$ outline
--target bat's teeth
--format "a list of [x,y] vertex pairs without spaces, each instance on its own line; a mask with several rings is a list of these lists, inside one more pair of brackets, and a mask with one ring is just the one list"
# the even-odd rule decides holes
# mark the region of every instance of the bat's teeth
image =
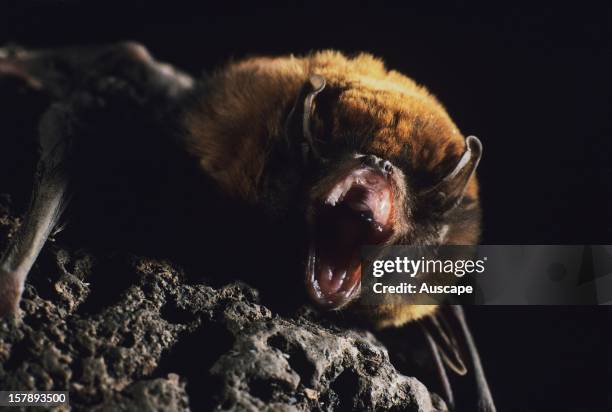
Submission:
[[341,200],[342,200],[346,194],[351,188],[353,185],[355,181],[355,177],[351,175],[343,181],[342,186],[343,184],[343,188],[340,201]]
[[345,179],[334,186],[334,187],[326,199],[325,203],[335,207],[339,202],[341,202],[346,194],[352,186],[355,180],[354,176],[350,176]]
[[335,206],[339,200],[339,199],[341,195],[342,188],[336,185],[327,198],[326,203],[332,206]]

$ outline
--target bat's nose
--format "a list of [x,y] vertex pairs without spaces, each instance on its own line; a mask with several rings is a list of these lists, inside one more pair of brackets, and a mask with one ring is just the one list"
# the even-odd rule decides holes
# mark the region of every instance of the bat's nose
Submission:
[[385,174],[390,174],[393,169],[392,163],[388,161],[381,158],[375,155],[370,154],[363,157],[362,160],[363,164],[379,170]]

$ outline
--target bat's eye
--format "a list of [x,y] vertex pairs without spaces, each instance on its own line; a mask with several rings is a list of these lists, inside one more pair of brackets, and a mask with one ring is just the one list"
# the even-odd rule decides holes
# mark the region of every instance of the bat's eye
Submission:
[[348,302],[358,292],[361,278],[360,254],[362,245],[382,244],[392,236],[393,194],[388,174],[384,172],[384,164],[379,168],[365,164],[356,168],[336,182],[323,199],[314,206],[313,233],[307,276],[307,285],[312,298],[321,306],[328,308],[337,308]]
[[382,159],[377,156],[370,154],[368,155],[360,155],[359,159],[361,160],[364,165],[372,168],[377,169],[381,172],[386,175],[392,173],[393,167],[392,163],[386,160]]

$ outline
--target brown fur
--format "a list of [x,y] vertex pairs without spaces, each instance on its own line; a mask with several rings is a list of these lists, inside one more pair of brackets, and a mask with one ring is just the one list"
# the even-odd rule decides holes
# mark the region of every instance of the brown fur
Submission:
[[[327,81],[326,93],[334,93],[333,103],[329,105],[330,114],[321,138],[332,143],[357,138],[360,152],[376,155],[408,170],[415,176],[424,176],[434,182],[450,171],[465,149],[464,138],[443,107],[426,89],[400,73],[386,69],[382,61],[368,54],[359,54],[351,59],[336,51],[321,51],[302,57],[252,58],[230,64],[212,76],[208,81],[201,100],[184,117],[188,148],[198,159],[203,170],[217,181],[225,191],[242,200],[255,203],[261,200],[259,195],[262,178],[270,149],[283,134],[284,121],[302,86],[312,74],[322,75]],[[431,313],[436,306],[390,305],[381,307],[376,321],[379,326],[400,325]],[[479,224],[464,224],[459,218],[455,224],[450,225],[444,244],[474,244],[478,242]],[[477,183],[474,176],[467,186],[463,203],[465,211],[479,212]]]

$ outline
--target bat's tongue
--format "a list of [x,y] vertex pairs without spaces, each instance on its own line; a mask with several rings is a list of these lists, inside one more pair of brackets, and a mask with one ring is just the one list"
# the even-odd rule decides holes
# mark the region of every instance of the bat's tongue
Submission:
[[361,275],[361,263],[360,254],[362,246],[379,244],[388,240],[392,233],[390,222],[392,213],[392,202],[393,198],[391,188],[384,176],[378,172],[367,168],[359,168],[332,188],[328,197],[315,211],[314,238],[310,253],[307,283],[310,295],[317,304],[329,309],[337,308],[349,302],[359,291]]

